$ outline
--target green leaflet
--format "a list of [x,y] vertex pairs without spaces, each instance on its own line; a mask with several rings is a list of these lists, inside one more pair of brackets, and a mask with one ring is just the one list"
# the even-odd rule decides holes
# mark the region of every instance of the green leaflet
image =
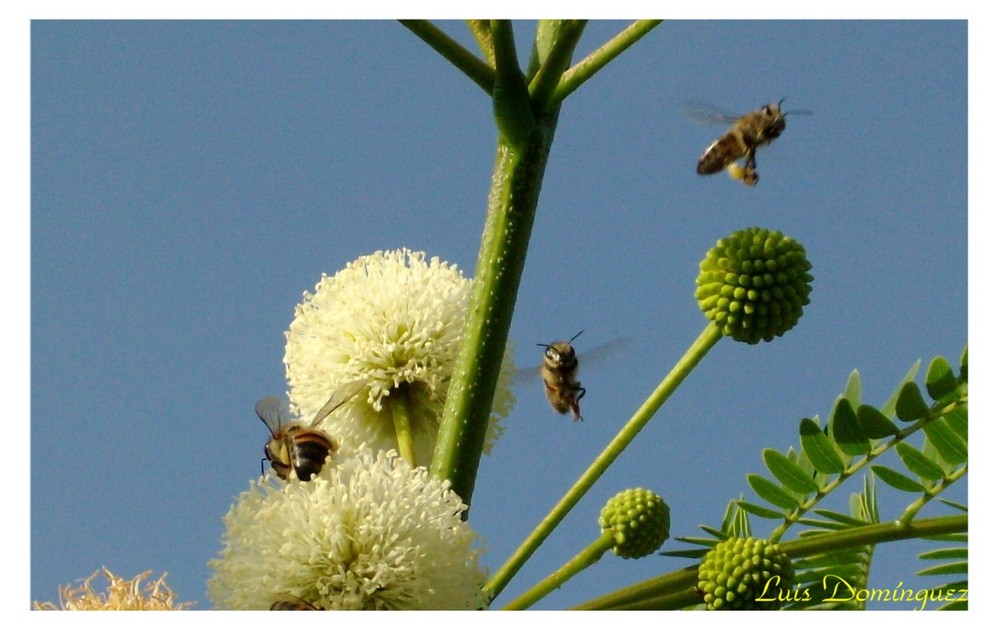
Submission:
[[963,547],[961,548],[943,548],[924,552],[918,555],[918,559],[951,559],[955,558],[964,559],[968,558],[968,547]]
[[830,474],[838,474],[844,472],[845,466],[839,453],[833,443],[814,420],[805,418],[800,422],[799,431],[800,441],[804,452],[814,467],[820,472]]
[[844,392],[843,397],[851,403],[852,407],[857,407],[861,402],[861,382],[859,370],[855,369],[850,374]]
[[870,523],[852,516],[827,509],[818,508],[813,511],[817,514],[830,520],[842,524],[850,526],[858,526]]
[[817,492],[818,488],[811,475],[786,456],[774,449],[766,448],[761,454],[768,469],[777,480],[793,491],[806,494]]
[[762,499],[782,508],[790,510],[797,508],[799,504],[797,499],[787,491],[778,486],[766,478],[757,474],[748,474],[747,479],[750,486]]
[[784,518],[785,514],[747,501],[740,501],[739,506],[747,512],[765,519],[779,519]]
[[867,438],[876,440],[897,434],[899,430],[894,423],[874,407],[866,404],[863,404],[857,407],[856,413],[862,434]]
[[934,447],[943,461],[950,465],[956,465],[968,461],[968,448],[966,443],[947,423],[944,419],[938,418],[924,426],[924,432],[927,439]]
[[885,466],[873,464],[871,468],[874,473],[884,482],[892,487],[905,492],[923,492],[926,490],[923,485],[904,474],[900,473],[895,470]]
[[964,442],[968,442],[968,407],[961,407],[946,414],[944,418],[949,427],[959,435]]
[[916,574],[924,576],[929,575],[968,574],[968,561],[957,561],[959,562],[948,563],[921,569]]
[[840,397],[835,408],[832,423],[833,435],[838,447],[846,454],[852,456],[860,456],[867,455],[871,449],[871,443],[861,430],[861,426],[857,416],[849,401]]
[[918,386],[914,381],[906,381],[900,390],[898,398],[896,402],[895,414],[901,420],[905,422],[911,422],[925,417],[929,413],[929,409],[923,399]]
[[932,460],[919,450],[907,443],[902,442],[896,445],[896,451],[903,463],[909,470],[925,480],[941,480],[945,475],[944,471]]
[[929,395],[936,401],[943,399],[952,393],[958,387],[958,381],[955,376],[949,363],[942,357],[939,356],[932,359],[928,367],[925,380],[925,384]]
[[894,415],[897,401],[904,384],[913,380],[916,376],[921,363],[918,359],[910,368],[894,392],[880,410],[885,416],[890,417]]

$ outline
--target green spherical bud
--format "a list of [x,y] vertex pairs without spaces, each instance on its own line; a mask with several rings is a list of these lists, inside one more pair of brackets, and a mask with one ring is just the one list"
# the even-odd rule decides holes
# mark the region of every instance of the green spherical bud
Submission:
[[602,531],[613,533],[615,541],[613,552],[618,556],[624,558],[639,558],[654,553],[669,536],[670,518],[669,507],[659,495],[647,489],[636,488],[622,491],[609,500],[600,513],[599,522]]
[[[779,609],[782,603],[774,596],[779,588],[787,590],[794,579],[794,570],[790,561],[779,545],[761,539],[747,538],[733,538],[719,543],[704,556],[698,570],[698,587],[709,610],[746,610]],[[764,600],[757,601],[766,591],[768,595]]]
[[752,344],[782,335],[796,324],[809,300],[813,277],[809,272],[812,266],[806,258],[804,248],[796,241],[778,232],[751,226],[720,240],[708,253],[700,265],[700,272],[697,278],[695,296],[707,318],[721,328],[724,334],[736,340]]

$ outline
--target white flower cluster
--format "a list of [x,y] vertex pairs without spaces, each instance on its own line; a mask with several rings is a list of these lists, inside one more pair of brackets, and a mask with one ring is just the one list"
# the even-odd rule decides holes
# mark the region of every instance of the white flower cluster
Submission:
[[[394,419],[384,400],[394,395],[407,397],[417,464],[429,465],[447,392],[457,356],[473,282],[434,256],[428,263],[423,253],[403,249],[360,257],[332,277],[324,276],[312,294],[306,293],[286,334],[285,363],[292,409],[302,418],[311,419],[335,393],[354,383],[363,385],[360,394],[326,418],[319,427],[345,445],[367,444],[374,449],[397,449]],[[508,413],[514,401],[509,388],[513,373],[512,363],[505,361],[494,399],[494,412],[488,429],[486,451],[499,434],[498,419]]]
[[460,518],[465,506],[447,483],[431,478],[424,467],[414,469],[392,452],[378,452],[362,449],[355,453],[334,455],[321,473],[309,482],[277,483],[271,475],[254,483],[238,499],[225,518],[226,529],[225,548],[210,564],[215,573],[208,583],[209,597],[222,609],[269,609],[274,603],[292,600],[318,609],[357,610],[435,610],[478,609],[486,606],[481,588],[487,578],[477,562],[481,553],[474,531]]
[[[471,283],[454,267],[418,252],[400,250],[363,256],[332,277],[323,277],[312,294],[306,293],[286,336],[285,360],[292,409],[307,425],[320,410],[328,412],[345,392],[343,403],[315,426],[339,444],[316,476],[305,482],[293,476],[286,483],[269,474],[240,496],[225,518],[224,550],[210,564],[215,573],[208,583],[209,596],[220,609],[306,608],[311,609],[478,609],[487,606],[482,590],[486,580],[475,534],[461,518],[466,507],[446,482],[431,477],[428,471],[470,301]],[[499,434],[498,417],[506,415],[514,402],[509,390],[514,368],[505,358],[487,434],[486,449]],[[400,458],[395,413],[405,416],[410,451]],[[295,458],[291,444],[274,449],[283,458]]]

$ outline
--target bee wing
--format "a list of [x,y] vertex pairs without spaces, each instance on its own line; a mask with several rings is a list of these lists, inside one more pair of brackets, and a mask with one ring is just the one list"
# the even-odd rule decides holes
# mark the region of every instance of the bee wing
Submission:
[[622,353],[631,343],[631,338],[623,336],[611,340],[589,349],[577,356],[578,360],[587,365],[600,364],[612,359]]
[[316,414],[310,426],[316,426],[323,420],[337,409],[355,397],[367,384],[367,380],[359,380],[346,384],[342,385],[335,389],[328,401],[324,405]]
[[739,116],[730,115],[712,106],[696,102],[685,102],[683,106],[683,112],[685,116],[701,123],[710,124],[731,124],[736,122],[739,118]]
[[275,396],[267,396],[259,400],[256,404],[255,409],[256,413],[269,429],[272,435],[276,435],[279,429],[284,422],[284,410],[287,410],[287,405],[283,400]]
[[524,368],[519,369],[514,373],[513,382],[518,385],[523,385],[529,383],[533,383],[538,379],[541,362]]
[[[588,367],[594,364],[601,364],[616,357],[631,344],[631,338],[622,336],[603,343],[595,347],[588,349],[577,355],[578,361],[585,363]],[[517,370],[514,377],[514,382],[519,385],[531,382],[535,382],[538,378],[542,360],[538,364]]]

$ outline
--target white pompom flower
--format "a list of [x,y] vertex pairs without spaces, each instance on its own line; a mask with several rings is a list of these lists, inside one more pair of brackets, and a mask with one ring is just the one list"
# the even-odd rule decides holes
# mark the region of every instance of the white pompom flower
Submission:
[[487,578],[479,563],[481,538],[460,518],[466,507],[447,481],[434,480],[423,467],[413,468],[393,452],[374,452],[363,447],[356,452],[333,454],[320,474],[308,482],[277,483],[271,475],[251,483],[250,489],[241,494],[225,518],[224,550],[209,563],[215,574],[208,580],[208,595],[218,608],[243,610],[268,609],[277,603],[299,603],[304,608],[335,610],[475,610],[487,606],[481,589]]
[[[300,418],[312,419],[336,393],[357,394],[322,421],[318,426],[344,445],[366,444],[376,450],[398,449],[392,402],[405,402],[416,465],[429,465],[457,355],[471,294],[472,280],[464,278],[458,268],[434,257],[427,261],[424,253],[403,249],[362,256],[331,277],[324,275],[312,294],[306,292],[286,335],[285,363],[292,409]],[[485,448],[486,453],[501,431],[498,422],[514,405],[510,385],[514,371],[512,363],[505,358],[494,400]]]

